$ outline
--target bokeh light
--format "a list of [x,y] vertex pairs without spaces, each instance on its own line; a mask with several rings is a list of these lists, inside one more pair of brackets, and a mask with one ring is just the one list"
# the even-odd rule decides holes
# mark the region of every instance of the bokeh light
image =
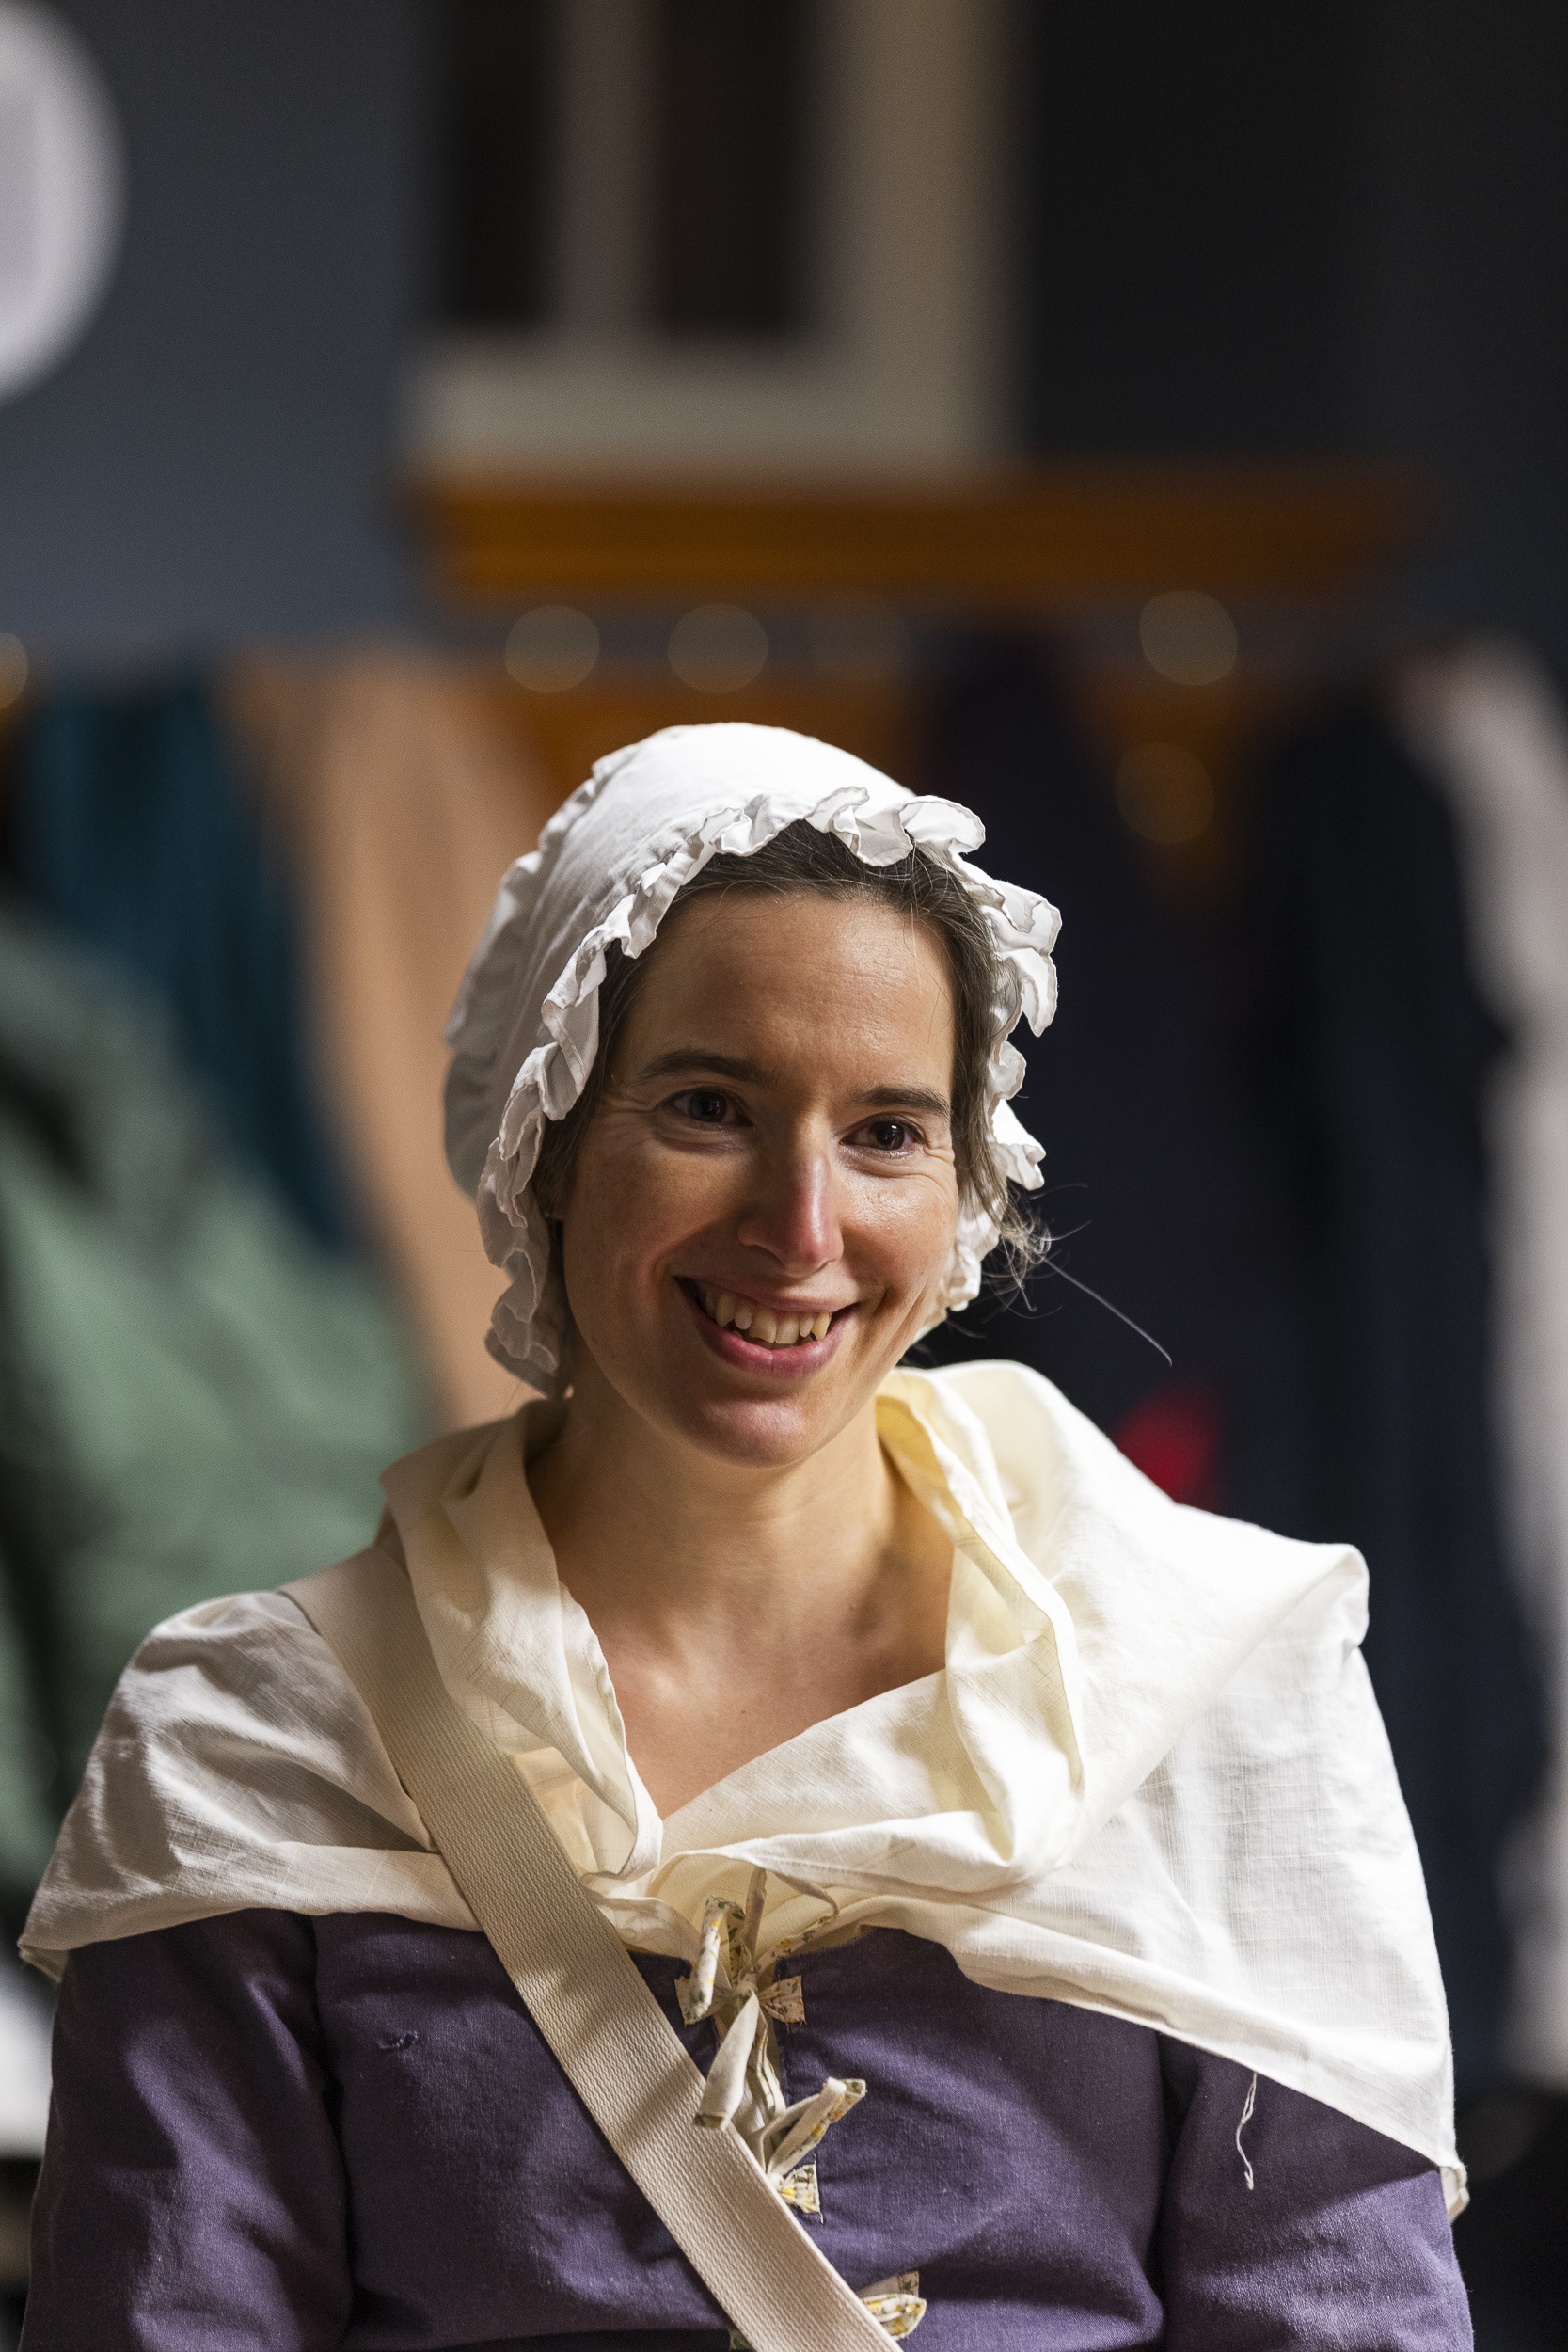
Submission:
[[766,630],[753,613],[737,606],[714,603],[694,608],[677,622],[670,637],[668,653],[671,667],[683,683],[705,693],[721,694],[736,691],[754,681],[768,660],[769,645]]
[[1208,769],[1192,752],[1172,743],[1149,742],[1135,747],[1121,760],[1115,781],[1116,803],[1126,824],[1141,838],[1161,846],[1175,847],[1196,840],[1208,829],[1214,813],[1214,789]]
[[1169,591],[1155,596],[1143,607],[1139,624],[1140,644],[1148,662],[1161,676],[1181,685],[1196,687],[1215,684],[1230,674],[1238,658],[1238,636],[1234,621],[1223,604],[1210,595],[1196,591]]
[[533,692],[561,693],[583,682],[596,666],[600,652],[600,631],[589,614],[566,605],[546,605],[529,611],[515,623],[507,638],[504,660],[508,671],[516,682]]

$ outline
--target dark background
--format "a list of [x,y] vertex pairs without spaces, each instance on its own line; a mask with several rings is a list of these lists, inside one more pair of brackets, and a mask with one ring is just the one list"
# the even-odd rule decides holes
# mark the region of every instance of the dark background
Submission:
[[[1549,0],[1322,0],[1307,10],[1109,0],[1087,10],[1029,0],[1020,8],[1018,417],[1026,442],[1042,452],[1340,453],[1406,459],[1430,470],[1446,499],[1446,528],[1405,583],[1402,617],[1430,629],[1507,626],[1568,664],[1568,12]],[[65,366],[0,416],[0,626],[32,641],[109,647],[338,632],[420,619],[412,573],[391,524],[398,359],[436,298],[433,16],[408,0],[66,1],[113,84],[133,168],[127,247],[104,309]]]

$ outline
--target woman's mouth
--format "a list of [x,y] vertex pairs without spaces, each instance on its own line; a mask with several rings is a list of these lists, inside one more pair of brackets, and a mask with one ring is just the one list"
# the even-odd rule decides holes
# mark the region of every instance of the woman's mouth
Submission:
[[793,1311],[774,1310],[716,1285],[688,1280],[681,1285],[698,1305],[707,1319],[721,1329],[732,1329],[753,1345],[779,1351],[825,1340],[832,1325],[836,1310],[803,1307]]

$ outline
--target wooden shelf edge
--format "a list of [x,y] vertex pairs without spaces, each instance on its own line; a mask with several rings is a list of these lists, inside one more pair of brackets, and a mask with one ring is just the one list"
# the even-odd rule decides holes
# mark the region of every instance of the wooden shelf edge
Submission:
[[473,609],[552,595],[606,602],[660,602],[690,596],[732,596],[776,602],[862,595],[910,604],[1018,612],[1143,596],[1169,587],[1198,588],[1244,599],[1339,600],[1370,591],[1431,528],[1435,505],[1429,486],[1411,473],[1379,465],[1037,465],[926,482],[641,481],[423,471],[404,484],[402,501],[424,551],[430,583],[442,602]]

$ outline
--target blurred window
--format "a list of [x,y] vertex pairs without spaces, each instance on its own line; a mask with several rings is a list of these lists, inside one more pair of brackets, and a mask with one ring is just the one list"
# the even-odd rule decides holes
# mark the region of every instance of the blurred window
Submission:
[[660,0],[657,12],[657,135],[655,323],[673,332],[784,333],[802,325],[800,230],[802,132],[806,110],[805,10],[797,0]]
[[547,0],[446,0],[437,16],[438,112],[435,152],[438,206],[437,296],[440,314],[456,325],[510,326],[543,324],[547,309],[546,239],[550,71],[554,10]]
[[805,325],[801,183],[808,106],[809,0],[442,0],[436,11],[438,310],[451,325],[507,328],[560,326],[598,332],[645,329],[671,335],[780,336]]

